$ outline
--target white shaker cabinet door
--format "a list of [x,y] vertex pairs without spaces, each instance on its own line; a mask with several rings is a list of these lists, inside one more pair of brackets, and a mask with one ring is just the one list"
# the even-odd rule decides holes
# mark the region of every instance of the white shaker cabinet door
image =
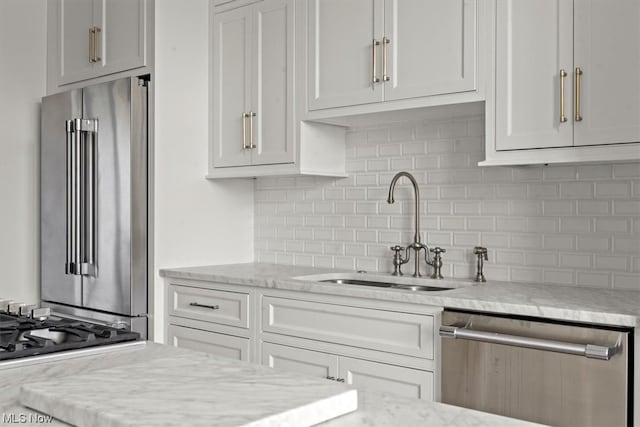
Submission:
[[98,53],[100,57],[98,74],[103,75],[140,67],[146,66],[146,10],[147,4],[146,0],[109,0],[104,2],[100,2],[103,6],[100,21],[97,25],[101,30],[102,35],[98,37]]
[[295,125],[293,111],[293,102],[294,78],[293,74],[294,58],[294,39],[293,34],[294,4],[293,0],[265,0],[255,5],[254,26],[253,58],[255,58],[252,108],[256,115],[253,119],[255,149],[252,149],[252,164],[266,164],[293,163],[295,154],[293,146]]
[[212,62],[212,103],[213,161],[216,167],[237,166],[249,165],[251,163],[250,134],[250,118],[243,116],[249,113],[251,90],[250,84],[251,76],[251,7],[244,7],[213,15],[212,36],[213,43],[211,48]]
[[419,370],[376,362],[340,356],[338,362],[339,366],[338,373],[339,378],[344,379],[346,384],[352,385],[359,389],[393,393],[405,397],[433,401],[434,381],[432,372]]
[[306,374],[320,378],[337,378],[337,356],[325,353],[302,349],[281,345],[264,342],[262,345],[262,364],[277,369]]
[[[374,46],[374,39],[381,43],[384,21],[384,7],[383,0],[308,0],[308,104],[310,110],[363,104],[382,101],[383,97],[380,60],[381,46]],[[380,79],[379,83],[374,83],[374,78]]]
[[[51,7],[57,7],[56,25],[58,38],[57,43],[57,78],[60,85],[76,82],[145,66],[146,58],[147,0],[110,0],[106,1],[94,0],[60,0]],[[95,35],[90,34],[92,28],[96,30]]]
[[388,80],[385,84],[384,93],[385,100],[390,100],[471,91],[476,89],[476,33],[477,9],[475,0],[385,0],[385,34],[389,42],[383,48],[383,54],[388,55],[387,64]]
[[574,124],[574,145],[612,144],[617,143],[640,142],[640,25],[640,2],[636,0],[582,0],[575,2],[575,51],[573,72],[582,71],[580,76],[579,99],[574,100],[579,108],[579,115]]
[[168,330],[168,338],[167,342],[173,346],[208,353],[227,358],[244,361],[249,361],[249,352],[250,346],[248,338],[239,337],[207,331],[195,329],[174,325],[169,325]]
[[[496,22],[496,110],[495,114],[496,150],[507,150],[571,146],[573,142],[572,117],[573,112],[572,93],[573,41],[573,2],[569,0],[538,0],[534,1],[498,0]],[[564,115],[561,121],[563,105]]]
[[64,84],[87,79],[94,77],[95,73],[94,65],[90,57],[90,37],[89,32],[95,20],[99,15],[94,9],[94,1],[80,0],[59,0],[57,12],[58,60],[58,78],[60,84]]

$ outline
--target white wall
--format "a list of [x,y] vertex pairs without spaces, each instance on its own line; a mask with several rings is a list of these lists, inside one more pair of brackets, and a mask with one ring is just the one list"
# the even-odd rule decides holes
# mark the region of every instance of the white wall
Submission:
[[39,301],[39,171],[40,99],[45,93],[46,71],[46,2],[39,0],[1,0],[0,5],[0,268],[3,274],[0,283],[0,296],[35,304]]
[[[204,178],[207,171],[208,114],[208,0],[192,0],[185,2],[170,0],[156,0],[155,103],[155,271],[161,268],[179,266],[249,262],[253,260],[253,180],[208,181]],[[155,311],[156,341],[163,341],[164,282],[155,274]]]
[[[484,117],[482,109],[474,106],[458,106],[447,116],[352,129],[347,136],[347,179],[295,178],[265,178],[258,181],[256,187],[256,257],[258,261],[387,272],[392,271],[390,245],[406,245],[412,241],[413,197],[409,183],[403,178],[396,186],[396,204],[388,205],[386,201],[389,184],[394,174],[402,170],[410,171],[419,182],[422,196],[421,215],[423,240],[430,246],[445,247],[443,274],[449,277],[472,278],[475,267],[472,248],[478,244],[489,248],[489,262],[485,264],[488,279],[522,282],[557,283],[583,286],[640,290],[640,163],[478,168],[477,162],[483,158]],[[404,265],[404,273],[412,272],[412,264]],[[426,265],[422,271],[432,271]]]

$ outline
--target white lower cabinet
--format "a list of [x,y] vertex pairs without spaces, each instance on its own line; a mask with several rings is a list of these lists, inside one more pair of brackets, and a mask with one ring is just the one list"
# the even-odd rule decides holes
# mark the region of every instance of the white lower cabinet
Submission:
[[205,352],[228,358],[245,361],[249,361],[249,339],[240,337],[174,325],[169,325],[168,330],[168,342],[176,347]]
[[439,363],[439,346],[434,334],[440,322],[441,309],[437,307],[420,306],[379,301],[360,301],[356,299],[325,295],[321,296],[289,292],[271,292],[260,297],[261,323],[258,334],[260,345],[260,359],[263,364],[274,368],[292,371],[343,382],[359,389],[393,393],[405,397],[436,401],[439,396],[437,374]]
[[439,368],[440,360],[440,346],[436,334],[441,321],[442,308],[423,305],[276,289],[263,289],[225,283],[180,279],[168,279],[166,289],[167,343],[174,346],[213,354],[218,356],[257,363],[277,369],[343,382],[359,389],[392,393],[405,397],[439,401],[440,396]]
[[362,359],[337,355],[316,351],[265,342],[262,346],[262,363],[272,368],[307,374],[312,376],[330,379],[354,386],[359,389],[392,393],[405,397],[433,400],[434,376],[432,372],[420,370]]
[[251,290],[222,283],[171,279],[167,285],[167,304],[166,311],[168,322],[166,331],[167,343],[174,346],[209,353],[228,358],[244,361],[252,361],[252,333],[254,329],[251,322],[253,315],[250,311],[252,295]]

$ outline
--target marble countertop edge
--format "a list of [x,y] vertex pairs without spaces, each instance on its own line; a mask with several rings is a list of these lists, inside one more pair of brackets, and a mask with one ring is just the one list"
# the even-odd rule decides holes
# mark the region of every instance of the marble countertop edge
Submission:
[[[235,285],[305,292],[437,306],[497,313],[513,314],[561,320],[630,327],[640,327],[640,291],[590,288],[575,286],[544,284],[514,283],[491,281],[481,284],[463,287],[443,292],[417,292],[315,282],[297,278],[307,275],[334,273],[355,273],[347,270],[258,263],[235,264],[168,268],[160,269],[160,277],[177,279],[220,282]],[[469,284],[470,280],[451,279]]]

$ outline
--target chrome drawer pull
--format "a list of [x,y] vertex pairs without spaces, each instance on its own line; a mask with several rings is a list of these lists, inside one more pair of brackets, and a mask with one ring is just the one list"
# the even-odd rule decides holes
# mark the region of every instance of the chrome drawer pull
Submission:
[[585,345],[549,340],[488,332],[471,330],[464,327],[444,326],[439,327],[439,333],[440,337],[468,340],[519,347],[584,356],[588,358],[607,360],[620,351],[620,338],[616,345],[612,347],[602,346],[589,344]]
[[188,304],[191,306],[205,308],[207,308],[213,310],[217,310],[220,308],[219,305],[209,305],[201,304],[196,302],[192,302]]

